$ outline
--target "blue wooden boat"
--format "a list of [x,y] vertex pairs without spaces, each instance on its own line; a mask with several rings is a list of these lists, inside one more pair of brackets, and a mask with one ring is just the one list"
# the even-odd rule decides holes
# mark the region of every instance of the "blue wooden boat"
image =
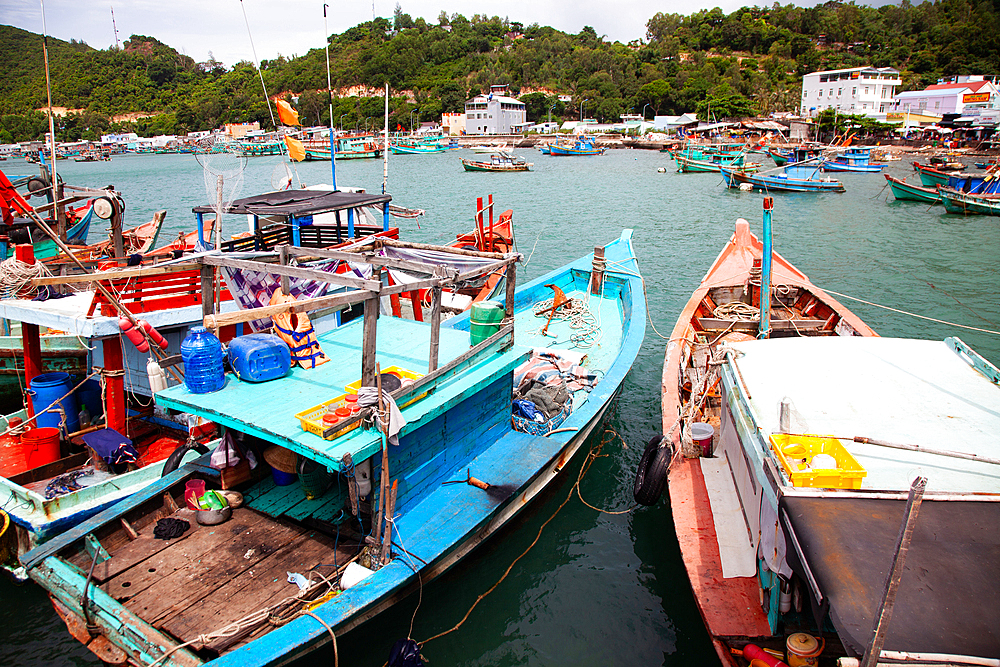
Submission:
[[[646,323],[645,303],[629,230],[605,248],[603,263],[588,255],[506,294],[505,319],[477,345],[476,323],[466,317],[442,326],[393,318],[375,318],[379,300],[394,288],[363,279],[347,298],[366,302],[366,316],[317,337],[324,350],[339,360],[308,370],[296,367],[286,377],[257,385],[231,379],[222,391],[196,395],[179,386],[157,394],[158,404],[194,414],[210,415],[247,443],[277,444],[301,459],[299,480],[279,487],[271,477],[250,480],[242,488],[244,502],[222,526],[199,526],[182,498],[187,481],[201,479],[214,486],[201,464],[188,464],[143,491],[22,557],[31,577],[45,588],[71,630],[106,661],[160,666],[201,665],[283,665],[363,623],[446,570],[507,523],[556,478],[602,420],[639,351]],[[345,385],[362,377],[366,387],[376,383],[376,363],[408,369],[417,381],[392,393],[405,420],[397,445],[387,445],[380,431],[339,421],[324,431],[332,440],[302,429],[296,413],[345,392]],[[573,398],[551,420],[511,425],[514,372],[541,346],[571,351],[576,343],[586,355],[582,371],[592,390],[571,388]],[[554,293],[547,285],[558,286],[579,314],[590,311],[590,334],[571,327],[572,317],[549,319],[545,303]],[[161,518],[188,519],[191,528],[175,540],[154,540],[154,524]],[[316,493],[314,472],[321,465],[335,474],[331,487],[307,500],[306,485]],[[305,591],[288,582],[288,572],[301,574]],[[391,523],[380,521],[378,507],[386,500]],[[439,270],[428,281],[436,287],[446,283]],[[513,267],[517,254],[493,261]],[[374,572],[358,571],[360,559]]]
[[394,143],[390,144],[390,149],[393,154],[423,154],[442,153],[451,149],[447,146],[442,145],[436,143]]
[[582,136],[577,139],[573,145],[566,145],[559,143],[549,144],[549,154],[552,156],[574,156],[603,155],[607,149],[595,147],[596,138]]
[[845,188],[841,182],[828,177],[819,177],[821,165],[817,160],[786,165],[779,171],[772,170],[756,173],[751,173],[721,165],[720,171],[728,188],[740,188],[743,184],[766,191],[821,192],[844,192]]
[[766,153],[771,156],[776,166],[784,166],[790,162],[798,162],[819,156],[822,151],[818,148],[792,147],[784,149],[772,146],[766,149]]
[[837,153],[833,158],[823,158],[823,171],[845,172],[878,173],[885,169],[885,164],[878,164],[870,162],[870,148],[849,148]]

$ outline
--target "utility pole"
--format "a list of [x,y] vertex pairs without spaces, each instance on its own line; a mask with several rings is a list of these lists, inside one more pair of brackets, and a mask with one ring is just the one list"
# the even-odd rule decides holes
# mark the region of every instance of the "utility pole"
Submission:
[[114,16],[113,7],[111,7],[111,12],[115,41],[115,46],[116,50],[120,50],[120,46],[118,34]]

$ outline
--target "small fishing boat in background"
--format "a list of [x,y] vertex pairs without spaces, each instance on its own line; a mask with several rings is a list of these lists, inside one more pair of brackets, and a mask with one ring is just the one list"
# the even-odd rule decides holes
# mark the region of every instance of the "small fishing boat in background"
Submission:
[[[431,326],[398,318],[366,317],[316,337],[320,345],[338,354],[338,363],[291,369],[286,376],[259,384],[231,379],[220,391],[200,395],[177,386],[156,394],[159,405],[223,420],[249,452],[267,446],[265,459],[278,472],[254,475],[237,485],[242,501],[222,528],[198,527],[197,511],[186,508],[185,489],[221,484],[202,463],[184,465],[141,493],[21,557],[31,577],[46,589],[72,633],[107,660],[165,667],[184,665],[272,665],[297,658],[377,615],[452,566],[516,516],[555,479],[602,421],[639,351],[647,323],[641,283],[628,229],[597,258],[586,256],[514,290],[511,279],[503,304],[489,306],[500,318],[459,316],[441,327],[439,313],[432,316]],[[325,398],[344,397],[345,385],[362,385],[379,405],[389,389],[380,383],[407,380],[391,394],[402,415],[393,432],[399,443],[389,445],[387,430],[360,424],[371,408],[317,429],[307,427],[308,407]],[[512,392],[529,388],[562,397],[562,407],[536,421],[512,413]],[[342,300],[361,299],[368,314],[395,288],[359,279]],[[165,519],[184,521],[190,527],[170,540],[152,537]],[[437,287],[456,279],[427,265]],[[552,350],[553,341],[570,346],[535,357],[533,348]],[[518,255],[479,257],[513,265]],[[74,632],[81,622],[100,638]],[[393,263],[363,256],[376,269]],[[237,314],[243,321],[261,314],[247,310]]]
[[774,146],[770,146],[766,149],[766,153],[774,160],[776,166],[784,166],[789,162],[795,162],[802,161],[820,156],[823,150],[819,148],[810,148],[790,146],[791,147],[779,148]]
[[1000,216],[1000,194],[975,194],[957,190],[943,186],[938,186],[938,194],[948,213],[972,215]]
[[500,142],[493,145],[479,144],[481,145],[474,145],[467,147],[474,153],[484,154],[497,153],[503,151],[507,148],[507,142]]
[[500,151],[491,155],[489,161],[461,159],[465,171],[474,172],[518,172],[529,171],[533,163],[528,163],[524,157],[514,155],[504,151]]
[[598,149],[595,137],[580,136],[570,145],[559,143],[549,144],[549,155],[554,156],[576,156],[603,155],[607,149],[602,147]]
[[728,188],[750,189],[758,188],[765,192],[776,191],[809,192],[844,192],[845,188],[841,182],[832,178],[819,176],[822,164],[819,158],[809,158],[802,162],[791,163],[783,167],[756,173],[745,172],[737,168],[720,166],[720,172]]
[[[335,138],[336,150],[334,154],[337,160],[362,159],[381,158],[383,151],[383,146],[379,143],[377,138],[370,135],[348,135]],[[329,141],[311,141],[304,142],[305,160],[309,161],[322,160],[330,160],[331,153]]]
[[[698,606],[722,664],[736,666],[738,654],[747,659],[767,657],[762,649],[786,649],[816,661],[820,653],[858,658],[871,654],[885,660],[905,654],[907,664],[984,664],[995,655],[1000,609],[979,602],[1000,596],[1000,584],[984,574],[1000,567],[996,541],[981,539],[1000,518],[995,469],[1000,462],[1000,445],[993,435],[1000,427],[1000,371],[957,339],[930,341],[880,338],[863,322],[770,249],[770,198],[766,198],[763,244],[751,235],[744,220],[687,304],[668,342],[663,372],[663,438],[650,444],[636,479],[636,500],[654,503],[666,478],[675,531]],[[914,613],[921,609],[949,609],[948,615]]]
[[918,201],[934,204],[940,203],[940,199],[937,188],[928,188],[906,183],[905,178],[901,179],[894,177],[889,174],[884,174],[893,195],[897,200]]
[[871,148],[851,147],[837,152],[833,157],[823,158],[823,171],[845,172],[880,173],[887,165],[871,163]]

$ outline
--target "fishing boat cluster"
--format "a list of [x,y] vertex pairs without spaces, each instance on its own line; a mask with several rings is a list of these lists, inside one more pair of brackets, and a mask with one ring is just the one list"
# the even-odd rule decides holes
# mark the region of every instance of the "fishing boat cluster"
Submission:
[[[25,387],[23,409],[0,419],[0,560],[13,575],[44,587],[71,634],[107,663],[158,666],[284,664],[350,632],[450,568],[518,515],[563,472],[602,422],[643,344],[647,321],[645,289],[629,231],[540,278],[518,283],[514,213],[483,197],[475,202],[474,227],[443,246],[407,241],[390,219],[420,214],[391,204],[392,196],[337,188],[287,189],[196,207],[194,231],[158,246],[162,214],[135,229],[122,229],[123,198],[113,190],[73,189],[52,178],[43,161],[39,176],[12,182],[0,173],[4,229],[1,315],[17,360],[6,377]],[[1000,371],[958,338],[932,341],[885,339],[771,248],[773,191],[844,191],[828,171],[882,172],[871,149],[843,144],[767,149],[779,170],[746,159],[765,146],[680,146],[672,152],[680,172],[719,172],[729,187],[765,191],[761,239],[741,220],[681,313],[664,352],[660,434],[648,442],[636,472],[633,491],[637,504],[655,505],[667,489],[681,555],[703,620],[724,665],[1000,665],[1000,611],[968,601],[998,599],[1000,496]],[[995,203],[996,164],[977,176],[918,167],[937,180],[932,193]],[[531,164],[501,145],[475,147],[490,159],[461,159],[467,171],[527,171]],[[303,146],[308,159],[384,156],[386,145],[362,138],[350,143]],[[592,139],[577,137],[541,147],[550,156],[601,155]],[[387,150],[398,155],[444,152],[454,146],[437,141],[392,141]],[[416,664],[421,646],[405,637],[394,647],[389,665]],[[108,240],[86,244],[92,217],[111,222]],[[223,236],[223,220],[246,220],[247,230]]]

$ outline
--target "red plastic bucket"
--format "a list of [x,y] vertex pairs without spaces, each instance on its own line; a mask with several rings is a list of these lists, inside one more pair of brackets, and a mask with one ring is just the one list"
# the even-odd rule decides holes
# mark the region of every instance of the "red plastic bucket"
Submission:
[[21,435],[21,446],[25,459],[26,469],[30,470],[55,461],[60,458],[60,432],[58,428],[50,427],[42,427],[28,430]]

